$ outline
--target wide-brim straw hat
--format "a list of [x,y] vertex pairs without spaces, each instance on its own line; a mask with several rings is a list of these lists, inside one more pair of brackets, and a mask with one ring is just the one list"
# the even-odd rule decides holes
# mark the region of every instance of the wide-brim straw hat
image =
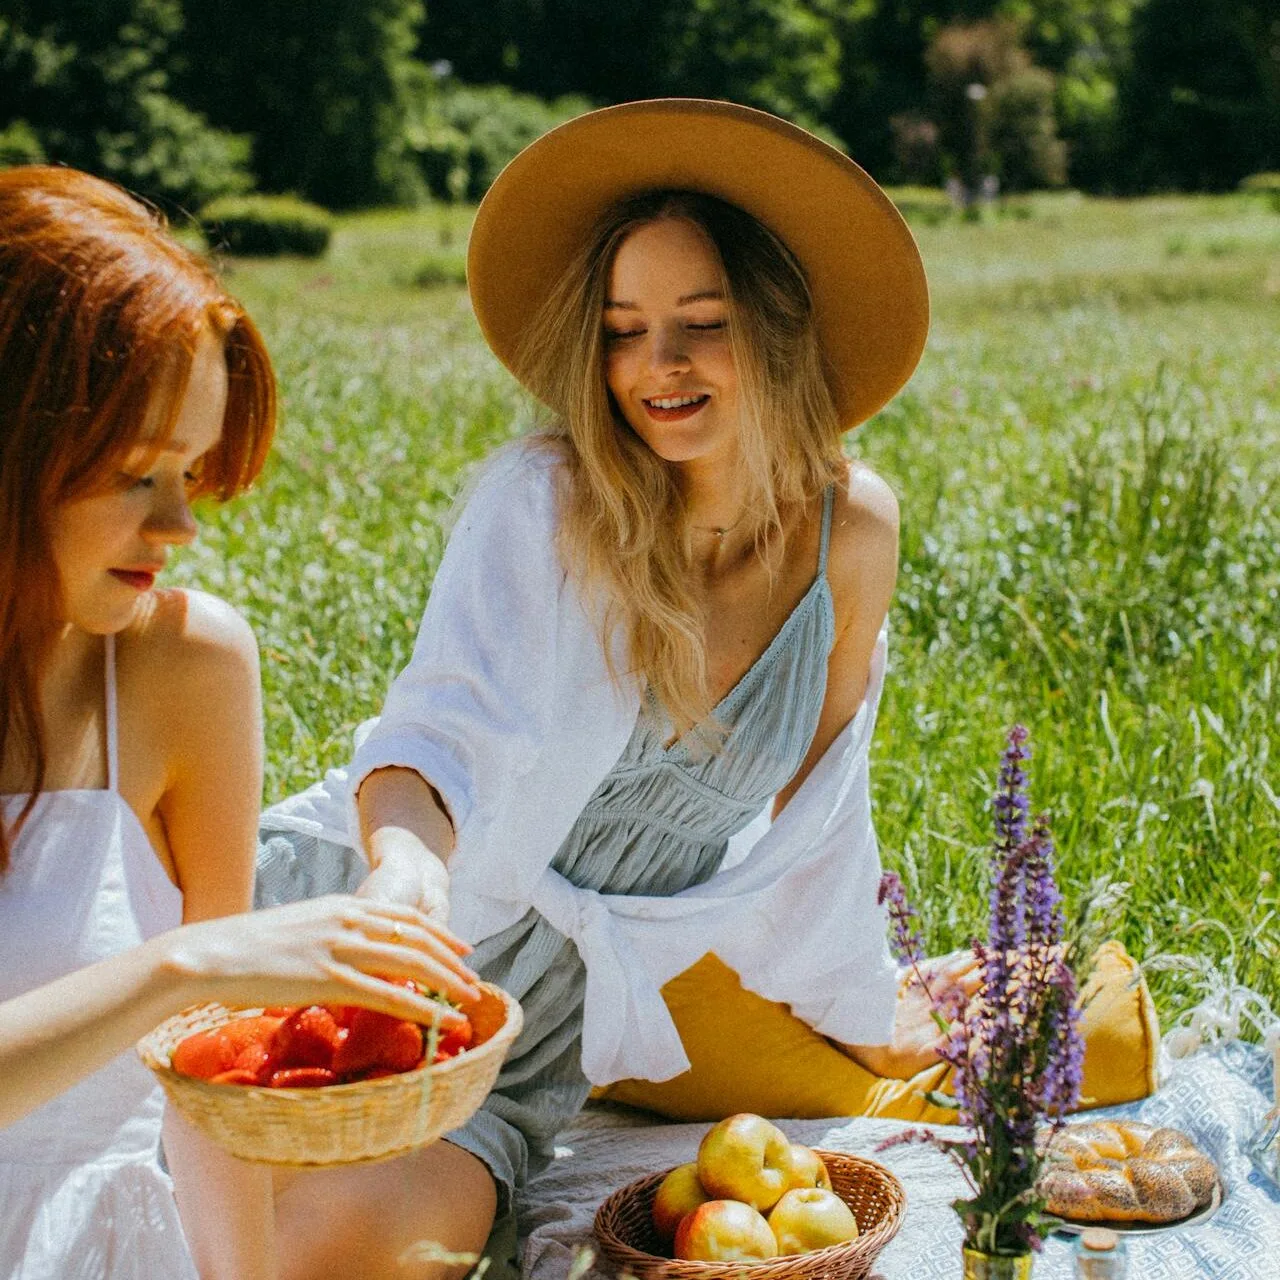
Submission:
[[813,296],[818,332],[841,425],[847,428],[866,420],[898,393],[916,367],[925,343],[929,314],[927,284],[918,248],[899,212],[870,176],[848,157],[805,130],[765,112],[722,101],[660,98],[601,109],[566,122],[529,145],[505,167],[480,203],[468,250],[468,282],[475,315],[488,345],[519,380],[527,381],[517,362],[525,329],[555,284],[582,250],[598,218],[618,201],[654,188],[690,190],[714,195],[750,213],[783,240],[803,266]]

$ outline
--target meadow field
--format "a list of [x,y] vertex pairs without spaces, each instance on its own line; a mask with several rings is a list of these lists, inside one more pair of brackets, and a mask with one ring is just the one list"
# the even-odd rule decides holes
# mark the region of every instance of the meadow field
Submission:
[[[1136,956],[1187,955],[1280,1001],[1280,214],[1236,197],[1103,202],[1058,195],[1026,201],[1018,216],[917,228],[935,299],[930,347],[908,390],[848,442],[896,488],[902,507],[901,573],[891,619],[891,671],[874,747],[873,795],[885,865],[901,870],[936,948],[965,944],[984,916],[989,803],[1005,726],[1020,720],[1031,729],[1033,805],[1050,813],[1068,899],[1076,900],[1103,873],[1130,884],[1115,929]],[[377,711],[388,681],[406,659],[442,548],[450,503],[471,467],[530,421],[530,407],[481,342],[460,285],[414,283],[456,273],[470,213],[448,209],[347,217],[325,259],[230,262],[229,284],[252,308],[276,357],[284,403],[278,448],[256,493],[207,518],[202,540],[182,556],[177,576],[230,598],[259,635],[266,694],[269,801],[302,787],[348,756],[354,726]],[[1166,1023],[1196,998],[1202,974],[1155,968],[1150,979]]]

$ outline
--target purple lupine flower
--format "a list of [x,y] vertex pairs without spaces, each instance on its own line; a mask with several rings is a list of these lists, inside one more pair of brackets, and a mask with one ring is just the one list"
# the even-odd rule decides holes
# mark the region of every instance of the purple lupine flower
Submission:
[[1024,839],[1026,818],[1029,811],[1029,801],[1026,794],[1027,776],[1021,765],[1032,754],[1024,746],[1029,735],[1024,725],[1015,725],[1008,731],[1006,749],[1002,755],[996,794],[992,802],[995,815],[997,850],[1010,851]]
[[901,879],[896,873],[888,872],[882,875],[879,885],[877,901],[878,905],[887,905],[892,926],[892,946],[900,962],[912,966],[918,966],[924,958],[925,953],[923,944],[913,922],[918,918],[917,912],[908,904]]
[[1066,963],[1059,959],[1052,982],[1053,1000],[1049,1011],[1045,1051],[1046,1063],[1042,1078],[1041,1100],[1044,1111],[1051,1116],[1060,1117],[1078,1103],[1083,1073],[1084,1040],[1080,1030],[1080,1012],[1074,975]]
[[1054,875],[1054,846],[1045,815],[1036,817],[1031,835],[1026,842],[1026,901],[1028,940],[1033,947],[1053,948],[1061,944],[1063,933],[1062,899]]
[[[1034,1191],[1043,1155],[1037,1140],[1037,1127],[1046,1116],[1057,1119],[1078,1100],[1083,1053],[1075,980],[1064,958],[1064,913],[1055,878],[1054,847],[1046,818],[1038,816],[1029,828],[1024,762],[1030,758],[1026,729],[1016,725],[1008,732],[993,809],[995,827],[991,860],[990,918],[987,939],[973,944],[981,976],[979,992],[965,1004],[953,990],[936,994],[925,986],[938,1018],[949,1028],[938,1054],[952,1069],[952,1084],[961,1122],[972,1127],[974,1138],[960,1142],[913,1130],[896,1141],[929,1141],[948,1153],[964,1173],[974,1198],[956,1202],[969,1242],[990,1251],[1008,1253],[1039,1246],[1043,1229],[1043,1201]],[[920,971],[921,947],[899,877],[887,876],[881,881],[880,902],[888,903],[898,953]]]
[[873,1149],[878,1153],[891,1149],[898,1146],[926,1144],[932,1145],[935,1140],[935,1136],[931,1131],[912,1127],[904,1130],[880,1141]]

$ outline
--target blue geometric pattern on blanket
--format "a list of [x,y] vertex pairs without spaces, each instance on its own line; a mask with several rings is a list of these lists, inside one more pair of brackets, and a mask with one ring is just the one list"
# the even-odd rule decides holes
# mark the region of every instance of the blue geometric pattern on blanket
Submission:
[[[1254,1170],[1242,1145],[1260,1124],[1274,1097],[1269,1054],[1238,1042],[1174,1062],[1156,1097],[1091,1113],[1090,1118],[1124,1118],[1174,1126],[1189,1134],[1217,1163],[1227,1195],[1215,1217],[1195,1227],[1127,1238],[1130,1280],[1280,1280],[1280,1193]],[[690,1159],[705,1125],[648,1125],[635,1116],[602,1109],[585,1113],[559,1140],[564,1147],[550,1168],[527,1187],[520,1202],[524,1271],[529,1280],[562,1280],[576,1247],[591,1243],[591,1219],[596,1205],[612,1190],[642,1174]],[[872,1280],[955,1280],[960,1270],[961,1230],[949,1202],[965,1193],[963,1181],[949,1160],[927,1146],[901,1146],[876,1154],[876,1144],[908,1127],[900,1122],[855,1118],[847,1120],[785,1121],[781,1125],[794,1141],[869,1156],[887,1165],[903,1180],[909,1200],[902,1232],[881,1254]],[[1072,1280],[1072,1242],[1054,1236],[1034,1263],[1034,1280]]]

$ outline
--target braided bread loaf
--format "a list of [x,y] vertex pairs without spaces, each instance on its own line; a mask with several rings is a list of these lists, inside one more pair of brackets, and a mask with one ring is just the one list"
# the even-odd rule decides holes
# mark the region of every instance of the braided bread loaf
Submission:
[[1067,1125],[1052,1138],[1039,1184],[1050,1213],[1079,1221],[1129,1221],[1160,1223],[1183,1219],[1210,1201],[1217,1181],[1217,1166],[1180,1131],[1170,1128],[1155,1128],[1140,1123],[1099,1121]]

